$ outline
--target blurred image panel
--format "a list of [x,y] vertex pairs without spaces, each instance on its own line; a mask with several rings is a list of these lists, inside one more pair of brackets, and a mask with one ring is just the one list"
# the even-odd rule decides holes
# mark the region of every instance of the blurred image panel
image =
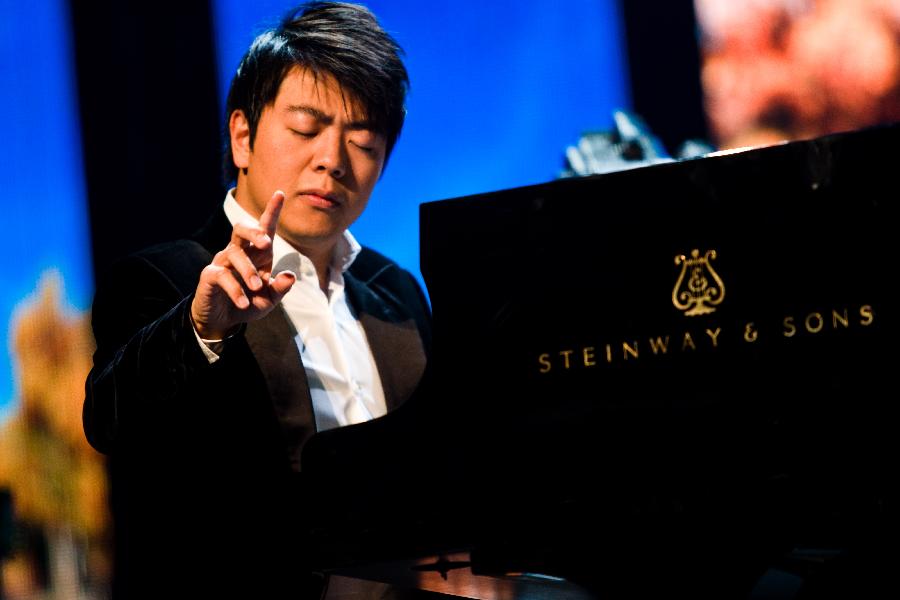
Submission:
[[63,0],[44,0],[35,3],[0,0],[0,114],[4,115],[5,144],[0,145],[0,210],[6,238],[0,262],[0,565],[0,599],[36,598],[89,599],[108,597],[110,558],[105,471],[101,456],[87,445],[80,421],[84,379],[90,367],[93,347],[88,314],[93,288],[86,201],[68,4]]
[[694,0],[701,34],[702,77],[707,115],[717,145],[722,149],[766,144],[812,137],[900,120],[900,0],[890,0]]

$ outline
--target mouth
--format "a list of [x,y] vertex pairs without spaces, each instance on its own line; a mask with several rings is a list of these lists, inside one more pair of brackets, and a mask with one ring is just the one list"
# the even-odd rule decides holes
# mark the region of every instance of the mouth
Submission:
[[313,207],[324,209],[335,209],[341,206],[342,200],[340,196],[335,192],[321,189],[306,189],[297,194]]

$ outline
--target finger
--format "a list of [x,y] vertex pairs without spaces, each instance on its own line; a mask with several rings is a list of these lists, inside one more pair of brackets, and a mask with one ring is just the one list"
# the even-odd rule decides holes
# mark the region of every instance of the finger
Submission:
[[205,270],[210,270],[212,284],[223,290],[232,303],[240,309],[246,309],[250,304],[243,287],[234,275],[231,269],[214,265],[209,265]]
[[297,279],[296,274],[291,271],[286,270],[280,272],[269,280],[270,297],[273,303],[279,302],[284,295],[289,291]]
[[233,226],[231,241],[232,244],[243,248],[249,247],[251,244],[256,247],[263,249],[268,248],[271,244],[271,236],[267,235],[264,229],[244,223],[238,223]]
[[267,204],[265,209],[259,220],[260,227],[270,238],[275,235],[277,224],[285,199],[285,195],[283,191],[277,189]]
[[227,255],[227,263],[221,266],[229,266],[239,274],[247,288],[253,291],[259,291],[263,286],[263,282],[257,268],[241,247],[231,244],[222,252]]

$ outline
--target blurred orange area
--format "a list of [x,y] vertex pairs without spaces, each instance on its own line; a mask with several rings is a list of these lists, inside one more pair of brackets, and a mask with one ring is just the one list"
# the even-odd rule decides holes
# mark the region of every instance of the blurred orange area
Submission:
[[107,484],[103,458],[87,444],[82,426],[81,409],[84,396],[84,382],[89,371],[94,346],[87,315],[75,313],[62,304],[62,280],[56,272],[44,273],[32,296],[23,300],[14,313],[9,327],[17,388],[14,400],[15,410],[5,422],[0,422],[0,487],[11,493],[16,532],[12,556],[2,565],[7,597],[18,597],[24,590],[39,591],[51,583],[56,587],[66,582],[77,588],[82,586],[84,574],[89,571],[106,579],[109,571],[109,522],[107,502]]
[[900,120],[900,0],[694,0],[701,32],[702,78],[709,124],[717,146],[722,149],[768,144],[779,141],[807,138]]

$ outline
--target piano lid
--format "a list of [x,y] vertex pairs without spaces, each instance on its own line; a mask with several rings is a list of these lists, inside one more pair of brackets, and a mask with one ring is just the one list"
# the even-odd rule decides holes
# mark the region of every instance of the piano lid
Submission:
[[435,348],[444,368],[457,371],[475,362],[521,394],[501,409],[518,411],[527,397],[543,408],[577,405],[592,414],[643,409],[735,408],[738,397],[755,413],[779,390],[801,403],[815,395],[820,408],[824,395],[843,405],[870,381],[882,377],[895,356],[896,306],[892,273],[897,269],[897,188],[893,155],[900,129],[894,126],[614,173],[423,204],[420,209],[422,269],[432,302],[435,321]]

